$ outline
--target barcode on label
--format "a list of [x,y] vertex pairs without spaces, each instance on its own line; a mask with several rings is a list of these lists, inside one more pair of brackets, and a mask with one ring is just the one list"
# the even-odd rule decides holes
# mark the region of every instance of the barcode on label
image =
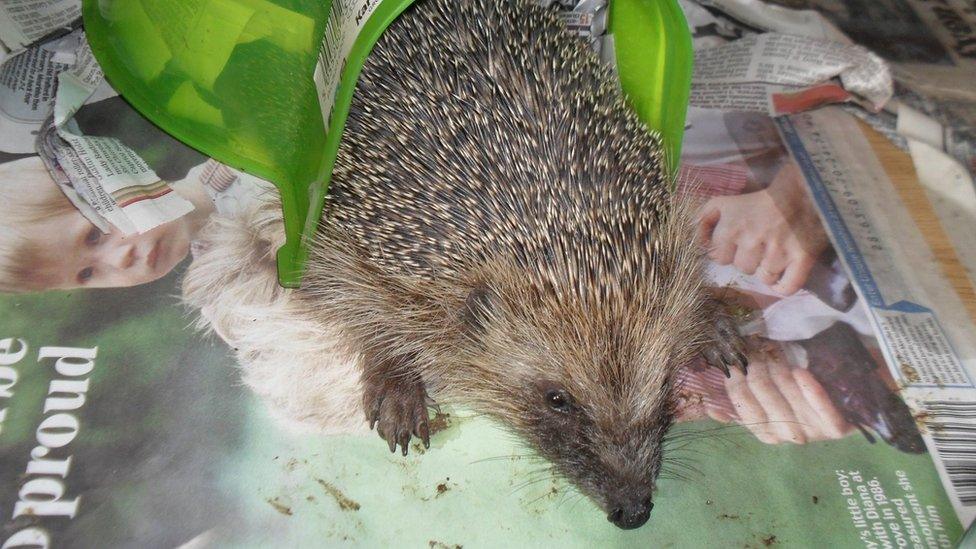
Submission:
[[351,49],[361,30],[372,14],[380,4],[380,0],[332,0],[329,18],[325,30],[314,75],[314,79],[325,126],[328,127],[332,117],[341,76]]
[[939,458],[944,467],[953,490],[961,503],[965,506],[976,506],[976,403],[957,401],[929,401],[924,404],[925,422]]

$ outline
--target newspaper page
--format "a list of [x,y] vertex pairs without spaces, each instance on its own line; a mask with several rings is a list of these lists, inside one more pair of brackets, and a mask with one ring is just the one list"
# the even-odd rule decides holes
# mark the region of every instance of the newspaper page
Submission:
[[[696,52],[690,104],[704,108],[764,112],[775,116],[807,110],[823,104],[853,102],[873,112],[879,112],[893,95],[893,83],[889,67],[876,55],[862,47],[837,39],[838,33],[789,34],[778,32],[757,33],[734,20],[727,19],[690,1],[683,1],[682,5],[692,29]],[[812,21],[822,19],[815,13],[807,14],[780,9],[780,11],[801,16],[796,24],[780,24],[780,29],[809,28]],[[777,21],[789,21],[789,17],[778,17]]]
[[[772,33],[750,35],[723,45],[696,51],[691,101],[694,106],[756,110],[776,115],[808,109],[820,102],[835,102],[860,98],[869,109],[878,112],[890,98],[893,90],[890,73],[880,58],[860,47],[799,36]],[[840,86],[829,82],[836,77],[840,79]]]
[[81,16],[81,0],[6,0],[0,4],[0,62],[9,52],[17,52],[50,35],[59,29],[70,28]]
[[[606,513],[501,426],[460,407],[444,407],[432,417],[432,448],[412,444],[409,456],[392,455],[363,421],[358,365],[318,326],[295,314],[294,292],[277,286],[273,251],[284,241],[279,204],[271,185],[221,165],[172,140],[139,116],[120,97],[95,94],[70,117],[84,135],[113,138],[126,145],[195,209],[142,234],[124,235],[113,225],[106,234],[60,189],[57,175],[38,154],[0,155],[0,403],[0,548],[70,546],[389,546],[428,547],[531,546],[771,546],[780,545],[952,547],[969,518],[950,479],[958,463],[940,460],[935,436],[957,428],[928,420],[899,396],[908,373],[888,366],[892,348],[854,265],[869,265],[865,250],[845,245],[811,189],[813,179],[792,135],[766,111],[693,108],[689,114],[678,189],[699,208],[699,232],[709,244],[708,278],[748,342],[750,372],[725,374],[698,361],[685,366],[668,470],[659,478],[651,521],[641,529],[623,532],[607,522]],[[966,324],[938,301],[914,294],[918,280],[887,276],[886,291],[899,291],[944,323]],[[966,390],[948,386],[951,360],[929,369],[924,352],[905,361],[920,376],[939,376],[934,391]],[[872,150],[851,147],[861,163],[874,158]],[[923,316],[908,316],[906,323],[928,327]]]
[[71,39],[31,47],[19,55],[0,65],[0,151],[14,154],[34,152],[33,142],[42,123],[52,112],[56,89],[58,75],[70,66],[71,59],[65,56],[61,45]]
[[976,101],[976,14],[968,0],[883,0],[870,2],[823,0],[701,0],[701,3],[715,8],[754,28],[820,38],[837,38],[840,33],[876,53],[891,63],[898,79],[923,94],[944,99]]
[[[813,113],[777,119],[794,155],[801,167],[839,250],[861,247],[852,254],[840,253],[872,312],[872,319],[896,379],[918,417],[930,417],[929,402],[955,401],[950,406],[972,407],[971,376],[974,365],[971,344],[976,338],[971,318],[961,306],[955,290],[947,285],[937,269],[919,271],[909,266],[934,263],[932,253],[913,228],[889,221],[911,217],[899,200],[891,196],[891,184],[851,116],[829,109]],[[976,272],[970,244],[976,235],[976,194],[965,168],[944,152],[969,150],[969,146],[960,143],[952,129],[900,103],[895,136],[902,139],[918,170],[920,199],[945,222],[942,230],[959,264],[970,273]],[[759,80],[742,67],[773,64],[769,54],[752,45],[774,33],[737,35],[726,31],[724,36],[696,53],[710,62],[696,65],[694,91],[703,82],[734,72],[727,98],[714,94],[705,102],[693,93],[691,103],[700,107],[789,114],[771,107],[774,95],[764,85],[754,85],[756,101],[752,104],[734,95],[737,87]],[[814,42],[832,33],[830,24],[819,24],[816,12],[796,12],[787,17],[778,17],[787,10],[757,1],[707,1],[738,20],[728,27],[740,31],[739,22],[762,28],[790,29],[804,36],[790,36],[799,42]],[[950,454],[950,465],[941,469],[945,483],[957,492],[953,503],[965,523],[974,516],[968,485],[975,463],[962,451]],[[720,21],[714,12],[692,10],[688,16],[699,43],[711,37],[706,30]],[[814,82],[815,73],[800,52],[782,58],[782,64]],[[944,451],[964,436],[965,425],[946,440],[930,432],[925,436],[929,447]],[[885,76],[885,94],[875,106],[883,106],[892,96],[891,77]],[[743,55],[738,63],[726,61],[729,51]],[[886,64],[872,54],[881,67],[867,72],[887,73]],[[838,50],[845,50],[843,42],[830,42]],[[965,287],[972,288],[972,276],[965,277]],[[968,390],[944,391],[954,385]],[[925,388],[937,387],[940,391],[924,393]],[[940,411],[952,416],[955,408]],[[925,100],[913,95],[916,104]],[[953,121],[956,127],[966,119]],[[857,203],[864,208],[847,207]],[[844,93],[833,97],[844,100]]]
[[914,89],[927,95],[947,99],[976,101],[976,18],[971,1],[963,0],[883,0],[871,2],[837,2],[830,0],[773,0],[773,3],[795,8],[814,9],[831,21],[852,39],[874,51],[891,62],[898,78]]
[[[963,100],[941,99],[932,99],[908,90],[902,90],[898,93],[899,109],[895,129],[898,134],[908,136],[916,135],[921,122],[932,128],[924,142],[958,161],[969,173],[971,177],[976,177],[976,102]],[[918,117],[911,117],[910,121],[901,116],[908,111],[914,111],[922,113],[937,123],[938,128]]]
[[[722,23],[741,32],[765,30],[837,42],[856,42],[884,59],[889,64],[898,83],[897,100],[888,108],[897,118],[903,105],[926,114],[944,126],[938,143],[928,143],[961,163],[973,177],[976,173],[976,126],[973,119],[976,102],[976,57],[973,50],[976,16],[970,2],[963,0],[886,0],[878,2],[836,2],[831,0],[699,0],[700,4],[720,11],[727,19]],[[884,117],[866,116],[869,123],[907,147],[900,133],[901,123],[898,129]],[[693,28],[701,26],[706,19],[717,21],[723,17],[696,7],[689,13]]]
[[[914,223],[904,221],[918,218],[900,198],[900,194],[871,150],[851,116],[829,109],[780,119],[779,126],[810,187],[811,193],[858,291],[866,303],[892,374],[916,414],[929,447],[939,458],[936,462],[963,521],[969,523],[976,514],[976,492],[972,489],[976,474],[976,448],[970,447],[976,396],[973,380],[976,369],[976,330],[973,323],[974,307],[961,300],[962,295],[973,296],[971,277],[950,285],[937,258]],[[972,224],[973,217],[948,221]],[[931,208],[922,197],[919,209]]]
[[85,103],[96,102],[117,94],[107,85],[82,32],[78,30],[58,39],[33,46],[0,66],[0,151],[15,154],[33,153],[40,142],[42,156],[46,165],[57,173],[56,179],[68,198],[97,226],[106,233],[112,225],[126,234],[145,232],[188,213],[193,205],[177,195],[130,149],[114,137],[85,136],[72,116]]
[[[959,213],[976,209],[976,188],[973,184],[976,168],[976,104],[963,100],[927,97],[911,90],[902,83],[893,86],[888,63],[859,46],[845,45],[850,39],[831,31],[832,25],[816,11],[795,11],[756,0],[708,0],[705,4],[722,12],[709,11],[689,2],[685,4],[698,47],[691,104],[708,108],[731,108],[783,115],[830,103],[847,103],[847,111],[863,119],[912,156],[920,179],[941,217],[959,218]],[[959,251],[960,260],[969,270],[976,270],[976,253],[962,243],[973,241],[973,223],[949,223],[947,232]],[[822,77],[838,75],[829,62],[836,57],[823,53],[823,45],[842,53],[850,68],[876,84],[861,92],[842,72],[838,81],[824,81]],[[776,32],[757,34],[742,25],[799,33],[787,36],[788,41],[804,45],[794,48],[758,47],[764,41],[775,42]],[[789,74],[807,87],[771,84],[772,76],[757,77],[754,67],[778,67],[778,71]],[[899,26],[889,32],[892,39],[900,36]],[[875,98],[865,102],[865,95]],[[880,25],[875,32],[884,32]]]
[[77,193],[99,217],[95,222],[106,231],[103,224],[107,222],[125,234],[144,233],[193,211],[192,203],[175,194],[169,184],[161,179],[137,154],[113,137],[85,136],[72,118],[79,108],[94,97],[100,87],[103,91],[100,96],[113,95],[87,43],[82,41],[76,50],[73,66],[58,76],[58,89],[54,106],[53,125],[42,131],[42,141],[50,146],[44,148],[47,166],[59,174],[63,173],[71,188],[65,190],[66,194]]

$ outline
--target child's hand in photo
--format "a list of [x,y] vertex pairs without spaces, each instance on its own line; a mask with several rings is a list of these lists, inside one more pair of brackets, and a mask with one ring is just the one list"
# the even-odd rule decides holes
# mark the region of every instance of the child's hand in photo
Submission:
[[718,410],[709,410],[709,416],[718,421],[729,423],[734,421],[743,425],[761,441],[767,444],[791,443],[800,444],[816,441],[843,438],[855,428],[847,422],[831,401],[826,392],[812,374],[805,369],[791,367],[779,351],[750,357],[748,376],[734,369],[726,383],[726,392],[739,418],[732,417]]
[[794,163],[786,162],[767,189],[742,195],[714,197],[704,204],[699,217],[698,238],[709,250],[709,258],[721,265],[733,264],[742,273],[756,276],[776,291],[785,295],[791,295],[803,287],[812,268],[820,254],[827,248],[828,240],[814,207],[803,186],[800,173]]

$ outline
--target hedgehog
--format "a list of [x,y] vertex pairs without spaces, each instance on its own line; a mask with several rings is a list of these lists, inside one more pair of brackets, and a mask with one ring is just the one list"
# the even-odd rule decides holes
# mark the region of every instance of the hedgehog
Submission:
[[422,0],[402,14],[379,39],[361,71],[337,157],[323,216],[311,249],[300,299],[306,314],[335,331],[342,348],[360,357],[362,397],[367,420],[393,451],[406,453],[413,436],[429,447],[429,413],[434,403],[457,403],[490,416],[523,439],[623,529],[635,528],[647,522],[663,457],[662,443],[674,415],[677,368],[701,354],[723,370],[746,363],[734,328],[722,314],[705,285],[691,207],[672,191],[660,137],[645,126],[627,105],[610,69],[602,64],[582,40],[567,33],[554,12],[525,0]]

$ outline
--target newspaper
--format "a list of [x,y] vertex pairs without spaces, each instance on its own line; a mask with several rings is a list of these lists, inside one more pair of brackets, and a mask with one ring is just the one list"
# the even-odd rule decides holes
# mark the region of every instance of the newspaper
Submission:
[[[952,286],[941,271],[939,262],[916,225],[903,220],[921,218],[898,198],[906,192],[895,187],[850,116],[829,109],[778,120],[792,154],[803,170],[819,210],[863,300],[867,303],[893,377],[926,426],[923,436],[941,459],[936,462],[964,522],[970,522],[976,514],[976,493],[971,486],[976,477],[976,448],[967,449],[968,430],[976,426],[968,410],[976,410],[976,388],[973,383],[976,366],[976,329],[973,324],[973,305],[967,310],[959,294],[972,296],[972,278],[964,279]],[[961,219],[942,217],[949,224],[963,222],[972,226],[972,212]],[[937,268],[918,269],[917,265],[929,265]]]
[[[906,89],[901,89],[898,94],[899,104],[925,115],[939,124],[937,128],[929,122],[924,123],[931,128],[927,143],[960,162],[972,175],[976,175],[976,103],[970,101],[946,99],[931,99]],[[911,126],[921,123],[921,117],[912,116],[911,124],[901,120],[896,123],[896,131],[903,133]]]
[[898,78],[916,91],[936,98],[976,101],[976,16],[971,3],[965,0],[887,0],[871,3],[869,9],[862,10],[837,8],[815,0],[811,5],[837,24],[848,36],[872,49],[890,61]]
[[[863,162],[875,158],[851,119],[836,111],[797,116],[803,124],[794,124],[792,118],[781,118],[779,123],[793,155],[800,160],[820,211],[857,284],[860,293],[867,301],[891,371],[918,416],[933,420],[925,441],[939,453],[939,472],[951,490],[957,511],[966,524],[976,515],[976,494],[971,490],[976,464],[964,443],[976,395],[972,390],[976,337],[971,318],[960,305],[957,294],[938,274],[927,278],[910,266],[936,263],[916,231],[886,221],[911,217],[899,200],[891,198],[891,185],[877,161]],[[953,159],[972,159],[973,144],[963,139],[973,109],[969,103],[957,102],[961,115],[942,124],[898,100],[890,107],[896,114],[890,131],[913,157],[920,181],[932,208],[944,222],[942,229],[967,273],[976,272],[976,260],[970,244],[976,236],[976,192],[965,165]],[[767,112],[776,116],[796,111],[775,108],[776,89],[765,82],[757,84],[744,68],[772,64],[770,55],[754,44],[775,33],[739,35],[728,33],[712,47],[699,49],[695,59],[708,58],[708,63],[697,63],[691,103],[700,107]],[[792,12],[756,1],[704,1],[737,19],[726,27],[741,31],[736,22],[764,29],[796,32],[793,41],[818,43],[822,38],[835,37],[834,48],[845,49],[843,38],[815,12]],[[807,93],[820,98],[805,104],[849,101],[848,91],[827,83],[825,91]],[[814,84],[816,72],[797,54],[783,57],[782,63]],[[712,12],[690,10],[691,27],[705,30],[719,21]],[[892,83],[885,67],[874,54],[870,55],[885,74],[885,94],[872,104],[876,112],[892,97]],[[716,93],[699,94],[703,83],[724,78],[727,70],[739,76],[725,80],[733,86],[715,86]],[[925,100],[914,93],[907,98],[916,105]],[[973,277],[963,277],[971,292]],[[876,33],[885,26],[871,22]],[[941,111],[927,104],[927,112]],[[914,243],[905,250],[905,239]],[[742,54],[736,64],[734,54]]]
[[0,6],[0,63],[8,54],[18,52],[40,40],[50,36],[59,29],[69,29],[81,18],[81,0],[5,0]]
[[[905,103],[942,124],[944,137],[941,149],[968,169],[971,175],[976,174],[976,132],[972,114],[976,108],[976,54],[973,47],[976,30],[976,16],[967,0],[888,0],[866,3],[840,2],[828,0],[701,0],[700,4],[719,10],[729,18],[724,23],[740,32],[770,31],[838,42],[856,42],[885,59],[899,85],[898,103]],[[722,17],[703,10],[690,13],[693,27],[702,26],[702,18],[716,19]],[[870,123],[896,136],[898,131],[882,117],[871,117]],[[891,112],[897,116],[898,106],[893,102]]]
[[70,171],[44,168],[53,154],[0,154],[0,468],[1,547],[228,546],[539,546],[556,542],[563,546],[953,546],[972,517],[973,448],[967,435],[972,416],[972,316],[934,265],[932,242],[920,237],[913,223],[928,196],[908,209],[850,116],[833,110],[776,119],[767,112],[693,107],[689,113],[678,188],[700,208],[699,230],[709,246],[708,277],[749,342],[750,374],[726,376],[700,362],[685,365],[668,471],[659,480],[651,521],[639,531],[613,529],[600,509],[498,425],[458,407],[444,407],[435,417],[431,449],[412,445],[410,457],[391,455],[362,421],[357,365],[336,352],[320,328],[293,314],[292,292],[276,285],[274,251],[284,239],[274,188],[176,144],[99,84],[91,96],[55,111],[40,147],[67,147],[55,121],[79,135],[114,139],[125,145],[194,209],[139,235],[102,234],[92,215],[79,211],[59,186]]
[[[723,109],[755,110],[776,115],[805,110],[825,100],[835,102],[861,98],[872,111],[879,111],[892,95],[892,80],[886,65],[878,57],[861,47],[798,36],[774,33],[752,34],[724,45],[698,50],[695,59],[691,103],[696,106]],[[834,77],[840,78],[841,86],[828,83]]]
[[819,38],[837,39],[840,34],[870,49],[891,63],[897,78],[918,91],[934,97],[972,101],[976,100],[976,41],[976,17],[968,0],[883,0],[869,3],[841,2],[829,0],[704,0],[702,3],[727,13],[739,21],[755,28]]
[[[760,21],[749,21],[746,27],[741,22],[702,8],[700,4],[712,7],[714,2],[693,3],[686,0],[682,4],[693,32],[696,55],[690,103],[696,107],[764,112],[775,116],[793,113],[831,103],[854,102],[873,112],[879,112],[893,95],[893,82],[888,66],[875,54],[846,40],[827,23],[815,13],[799,12],[774,7],[758,14],[779,22],[776,32],[757,34],[754,29]],[[732,3],[721,7],[741,17],[741,3]],[[817,28],[820,32],[810,32],[810,27]],[[808,32],[796,33],[797,28]]]
[[[971,158],[968,167],[949,154],[947,150],[960,151],[959,142],[952,141],[954,134],[938,122],[900,102],[895,130],[905,138],[906,147],[914,162],[919,180],[940,218],[947,220],[945,229],[956,250],[960,261],[969,273],[976,273],[976,252],[971,245],[976,235],[976,190],[972,174],[976,173],[975,158]],[[976,141],[965,142],[966,150]]]
[[[693,3],[687,13],[699,45],[697,66],[690,103],[707,108],[747,110],[783,115],[830,103],[848,103],[848,112],[864,119],[912,156],[919,178],[940,216],[946,219],[973,219],[968,213],[976,209],[973,179],[976,169],[976,104],[962,99],[931,98],[913,91],[904,79],[895,87],[887,64],[876,53],[890,59],[904,59],[913,52],[921,60],[921,50],[942,48],[924,37],[929,30],[921,21],[910,20],[916,40],[906,45],[897,39],[908,30],[896,24],[861,23],[850,36],[878,51],[870,54],[863,47],[847,45],[851,41],[817,11],[792,10],[755,0],[708,0],[701,3],[714,9],[710,12]],[[824,82],[822,75],[833,76],[818,43],[847,54],[841,58],[878,86],[862,91],[840,73],[840,82]],[[966,243],[974,237],[973,222],[947,223],[948,238],[957,246],[960,261],[972,273],[976,267],[976,255]],[[807,87],[794,91],[769,83],[770,77],[759,78],[748,73],[753,67],[777,65]],[[786,31],[798,34],[788,37],[802,47],[779,48],[773,53],[757,45]],[[816,4],[823,12],[836,13],[843,8]],[[886,11],[889,2],[873,3],[871,10]],[[833,20],[849,31],[851,27],[836,16]],[[720,26],[726,30],[717,38],[713,29]],[[777,31],[754,34],[755,28]],[[854,62],[857,56],[870,61]],[[895,78],[900,78],[896,63]],[[857,96],[874,98],[866,101]]]
[[85,136],[71,118],[81,106],[92,99],[100,87],[109,92],[100,94],[98,98],[115,94],[104,82],[104,77],[87,43],[82,41],[75,53],[76,58],[72,68],[59,74],[53,121],[58,140],[52,136],[44,136],[51,147],[47,149],[54,157],[46,156],[49,168],[62,171],[71,184],[72,190],[64,189],[66,193],[74,191],[102,218],[125,235],[146,232],[193,211],[193,204],[174,193],[168,183],[164,181],[133,151],[114,138]]
[[70,66],[63,55],[59,56],[59,42],[27,49],[24,53],[9,60],[0,67],[0,151],[8,153],[28,153],[34,150],[32,142],[39,127],[52,111],[57,85],[57,76]]
[[64,37],[31,47],[2,65],[3,87],[0,91],[0,104],[4,107],[0,115],[0,150],[10,153],[30,153],[39,147],[43,159],[66,195],[98,228],[107,233],[114,227],[123,234],[145,233],[194,209],[191,203],[173,193],[167,182],[161,180],[136,153],[115,138],[86,136],[72,117],[83,104],[97,102],[118,94],[106,83],[81,30]]

